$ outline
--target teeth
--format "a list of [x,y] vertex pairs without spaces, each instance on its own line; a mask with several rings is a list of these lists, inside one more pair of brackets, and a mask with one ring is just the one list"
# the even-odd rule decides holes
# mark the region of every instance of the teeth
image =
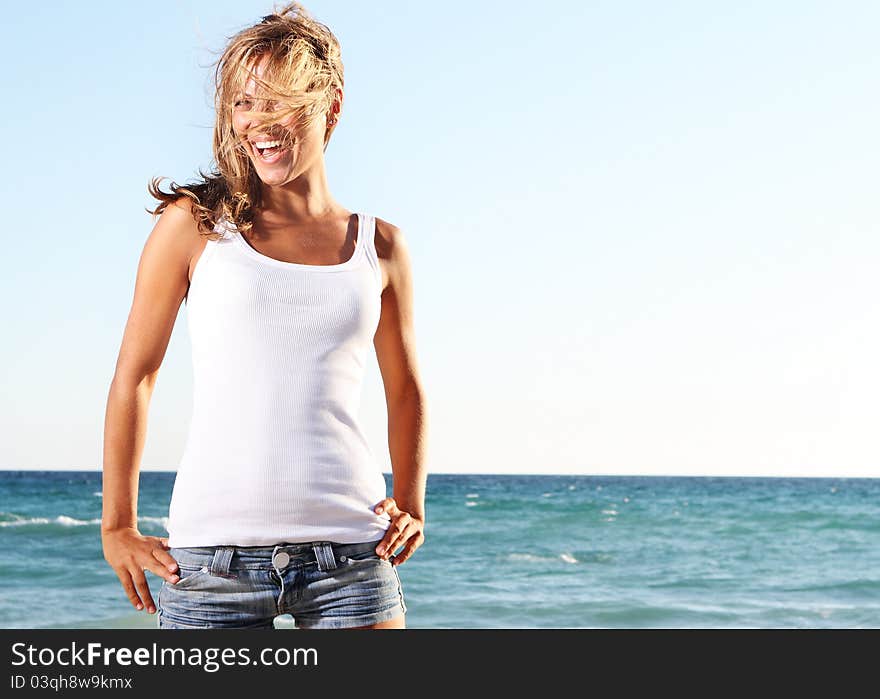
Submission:
[[272,147],[280,146],[280,141],[274,140],[276,141],[259,142],[255,142],[254,145],[261,150]]

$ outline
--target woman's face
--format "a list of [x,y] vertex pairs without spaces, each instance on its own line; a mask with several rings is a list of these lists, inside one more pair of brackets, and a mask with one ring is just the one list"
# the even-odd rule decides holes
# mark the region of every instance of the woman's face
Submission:
[[[253,115],[244,114],[247,110],[272,111],[274,106],[253,97],[257,90],[256,82],[251,76],[245,86],[243,96],[238,96],[233,107],[232,125],[236,136],[240,139],[260,178],[266,185],[279,186],[296,178],[323,158],[324,142],[328,115],[315,120],[310,127],[295,127],[293,116],[278,124],[266,125],[260,124]],[[289,148],[257,148],[274,140],[286,130],[287,143],[292,143]],[[264,56],[259,61],[254,71],[258,77],[262,77],[268,57]]]

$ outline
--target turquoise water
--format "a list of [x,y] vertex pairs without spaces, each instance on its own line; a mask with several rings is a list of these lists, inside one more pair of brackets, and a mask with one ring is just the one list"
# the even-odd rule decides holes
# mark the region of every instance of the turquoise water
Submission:
[[[646,627],[689,628],[880,627],[880,479],[823,479],[446,475],[430,475],[428,485],[426,543],[399,569],[409,610],[408,626],[423,628]],[[0,628],[155,627],[155,616],[135,611],[128,602],[116,576],[103,559],[100,540],[101,480],[100,472],[0,471]],[[175,473],[141,473],[138,526],[144,534],[162,535]],[[155,596],[160,579],[147,573]],[[278,627],[292,627],[290,617],[277,619]]]

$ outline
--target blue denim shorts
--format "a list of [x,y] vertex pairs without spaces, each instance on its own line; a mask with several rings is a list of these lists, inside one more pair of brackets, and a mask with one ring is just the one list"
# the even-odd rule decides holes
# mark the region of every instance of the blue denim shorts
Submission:
[[176,583],[162,582],[157,601],[157,624],[160,629],[223,628],[274,629],[273,619],[280,614],[291,614],[298,628],[344,628],[368,625],[393,619],[406,613],[401,581],[395,566],[374,553],[379,541],[344,544],[332,542],[289,543],[260,547],[244,546],[172,547],[167,551],[178,563],[180,580]]

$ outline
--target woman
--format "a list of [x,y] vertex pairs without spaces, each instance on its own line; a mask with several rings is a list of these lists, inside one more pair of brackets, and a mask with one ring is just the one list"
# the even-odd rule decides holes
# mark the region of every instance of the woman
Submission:
[[[351,213],[336,202],[327,187],[324,154],[343,102],[343,70],[337,38],[296,3],[292,3],[234,36],[217,63],[214,155],[219,169],[196,184],[162,193],[154,179],[149,191],[162,202],[153,213],[160,216],[145,245],[139,265],[135,294],[108,400],[105,430],[102,535],[104,554],[135,608],[157,611],[144,574],[148,569],[163,579],[158,598],[158,628],[271,628],[276,615],[290,613],[300,628],[404,628],[406,607],[397,568],[425,541],[425,404],[415,356],[411,268],[405,240],[399,228],[365,213]],[[169,506],[168,538],[142,535],[137,528],[138,463],[144,443],[149,401],[180,304],[186,301],[194,372],[193,416]],[[365,362],[371,337],[385,385],[394,495],[387,498],[381,469],[373,460],[356,415]]]

